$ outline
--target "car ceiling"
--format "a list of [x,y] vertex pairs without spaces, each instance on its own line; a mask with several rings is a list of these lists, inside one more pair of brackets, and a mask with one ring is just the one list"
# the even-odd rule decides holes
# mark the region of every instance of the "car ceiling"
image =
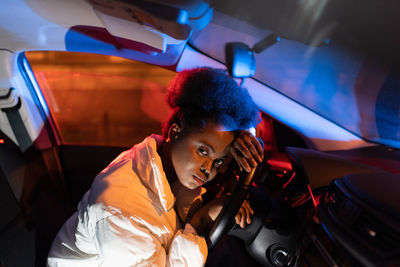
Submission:
[[399,57],[397,50],[400,44],[400,36],[397,31],[400,24],[400,17],[397,13],[400,9],[400,2],[395,0],[380,1],[368,0],[338,0],[332,1],[326,0],[322,1],[308,0],[297,1],[287,0],[276,1],[272,0],[250,0],[246,1],[236,0],[217,0],[212,3],[217,11],[246,22],[258,28],[265,29],[276,33],[284,38],[297,41],[309,45],[322,45],[328,39],[346,47],[356,49],[370,55],[387,59],[394,56]]
[[[400,19],[397,15],[400,5],[397,0],[388,0],[383,2],[370,0],[364,1],[359,0],[347,1],[341,0],[329,1],[303,0],[299,1],[285,0],[278,1],[266,0],[217,0],[210,3],[214,8],[214,18],[204,30],[195,32],[191,36],[191,42],[196,48],[221,62],[224,62],[224,46],[215,44],[214,39],[206,36],[207,31],[214,30],[215,25],[230,29],[234,34],[223,36],[224,32],[216,31],[223,43],[231,41],[243,41],[251,47],[259,41],[273,32],[286,40],[275,47],[281,49],[278,54],[272,49],[266,49],[268,55],[275,54],[273,59],[284,64],[301,61],[299,55],[303,56],[313,49],[325,48],[328,42],[351,51],[348,55],[353,56],[358,53],[386,63],[397,64],[399,55],[396,50],[400,45],[400,37],[395,29]],[[7,12],[3,11],[0,32],[2,48],[17,52],[28,50],[40,50],[44,49],[86,52],[95,52],[123,57],[166,66],[174,65],[175,61],[185,57],[179,57],[187,42],[176,42],[168,47],[165,53],[145,55],[136,51],[97,39],[82,31],[82,27],[77,30],[76,25],[89,25],[100,28],[105,26],[95,15],[88,1],[76,0],[67,2],[43,0],[15,0],[7,4]],[[356,106],[350,110],[344,110],[342,116],[345,121],[337,123],[359,136],[378,142],[383,141],[376,128],[364,130],[359,123],[360,117],[375,119],[375,114],[361,114]],[[257,59],[256,79],[275,89],[280,89],[281,84],[269,82],[275,62],[263,60],[264,54],[260,53]],[[324,113],[326,108],[333,107],[332,103],[326,102],[316,112],[330,120],[329,114]],[[335,67],[342,68],[341,72],[351,71],[351,63],[343,63],[338,60]],[[324,62],[327,58],[323,54],[314,68],[327,68]],[[315,100],[314,95],[307,95],[300,99],[293,98],[298,102]],[[333,82],[329,79],[317,81],[323,85]],[[388,136],[388,144],[397,137]],[[351,82],[355,82],[356,76],[350,76]],[[395,117],[391,125],[398,123]],[[22,17],[30,20],[28,25]],[[335,58],[334,52],[328,58]],[[332,110],[331,113],[336,114],[338,110]],[[65,13],[66,9],[74,11]],[[283,77],[280,72],[276,76]],[[315,75],[320,76],[319,71]],[[261,103],[265,106],[269,103]],[[172,67],[180,70],[177,66]]]

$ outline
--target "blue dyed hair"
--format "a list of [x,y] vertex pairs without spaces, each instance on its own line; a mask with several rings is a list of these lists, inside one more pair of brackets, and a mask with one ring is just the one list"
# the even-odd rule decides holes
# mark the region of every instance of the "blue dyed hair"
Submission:
[[207,121],[211,121],[233,131],[243,129],[248,129],[257,125],[260,120],[258,109],[254,103],[246,89],[239,86],[224,70],[205,67],[181,71],[176,76],[171,82],[168,89],[167,102],[171,108],[172,112],[163,129],[164,138],[167,138],[169,128],[174,123],[179,125],[185,133],[204,127]]

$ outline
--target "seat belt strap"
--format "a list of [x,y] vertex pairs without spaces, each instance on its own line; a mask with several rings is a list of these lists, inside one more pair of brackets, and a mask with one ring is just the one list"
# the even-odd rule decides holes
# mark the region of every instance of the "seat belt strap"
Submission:
[[[17,98],[16,105],[15,102],[15,97],[13,93],[14,88],[10,88],[8,93],[4,96],[0,96],[0,105],[1,111],[5,112],[8,120],[21,150],[24,151],[33,143],[26,128],[19,111],[22,105],[20,96]],[[10,103],[14,104],[13,106],[10,106]]]

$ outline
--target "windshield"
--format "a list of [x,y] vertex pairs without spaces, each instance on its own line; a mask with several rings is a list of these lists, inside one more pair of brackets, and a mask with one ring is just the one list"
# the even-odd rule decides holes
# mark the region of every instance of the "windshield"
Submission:
[[[400,147],[400,77],[398,71],[384,60],[366,56],[352,47],[337,43],[320,35],[316,45],[314,40],[294,36],[298,41],[282,37],[280,41],[267,48],[255,55],[256,63],[256,72],[254,78],[291,98],[319,114],[348,130],[370,141],[376,142],[395,147]],[[259,26],[242,12],[240,20],[216,10],[212,22],[203,31],[195,33],[191,39],[191,44],[201,51],[221,61],[225,61],[224,45],[229,42],[243,42],[251,47],[273,32],[264,27]]]

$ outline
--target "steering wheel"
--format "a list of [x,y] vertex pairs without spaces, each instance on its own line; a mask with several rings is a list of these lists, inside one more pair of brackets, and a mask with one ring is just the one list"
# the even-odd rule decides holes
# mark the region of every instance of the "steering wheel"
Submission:
[[209,233],[207,240],[208,248],[211,249],[215,246],[222,237],[225,234],[232,228],[235,217],[243,203],[245,199],[251,185],[254,175],[256,171],[257,167],[254,167],[249,173],[243,172],[240,176],[240,178],[228,200],[225,203],[220,213],[216,219]]

